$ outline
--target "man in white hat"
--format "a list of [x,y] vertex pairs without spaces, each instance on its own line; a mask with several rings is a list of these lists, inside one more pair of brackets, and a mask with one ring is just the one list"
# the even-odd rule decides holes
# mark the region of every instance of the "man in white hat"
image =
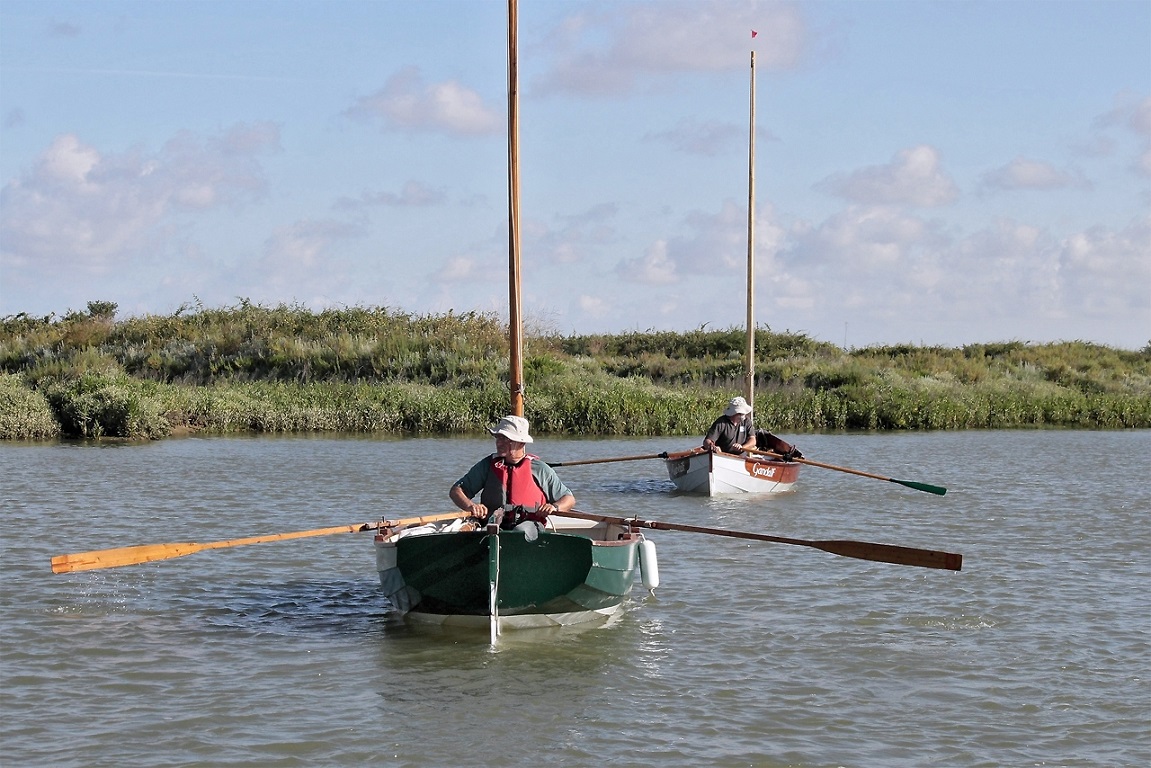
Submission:
[[756,432],[752,416],[752,409],[743,396],[737,396],[730,401],[722,416],[716,419],[707,432],[703,441],[703,447],[706,451],[739,454],[756,447]]
[[[478,462],[452,486],[449,496],[456,506],[477,518],[486,519],[491,512],[510,506],[523,509],[519,516],[505,513],[502,527],[511,528],[526,520],[545,524],[548,514],[560,514],[575,507],[575,497],[551,467],[526,451],[526,444],[533,442],[527,419],[509,414],[489,431],[495,438],[496,452]],[[480,495],[479,503],[472,501],[476,494]]]

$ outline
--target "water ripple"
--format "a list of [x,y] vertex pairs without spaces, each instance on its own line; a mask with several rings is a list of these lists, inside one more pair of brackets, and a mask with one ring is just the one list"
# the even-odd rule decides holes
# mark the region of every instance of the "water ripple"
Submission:
[[[637,587],[623,614],[605,626],[507,633],[493,652],[483,632],[408,625],[395,615],[376,585],[369,536],[344,535],[216,551],[130,568],[52,576],[46,566],[52,554],[151,541],[199,541],[332,526],[414,509],[446,509],[444,466],[465,467],[490,448],[480,440],[197,439],[118,447],[5,446],[0,597],[0,736],[7,764],[22,766],[483,766],[499,764],[671,766],[1125,766],[1151,765],[1151,603],[1148,599],[1151,491],[1130,479],[1145,474],[1150,433],[1014,433],[804,436],[804,452],[843,465],[946,485],[946,498],[807,467],[795,492],[771,499],[701,499],[670,494],[661,463],[621,463],[563,473],[586,510],[811,539],[844,538],[964,552],[964,571],[945,573],[846,559],[800,547],[655,531],[663,583],[653,597]],[[630,455],[665,451],[659,440],[572,442],[554,454]],[[1068,482],[1065,456],[1109,456],[1109,462]]]

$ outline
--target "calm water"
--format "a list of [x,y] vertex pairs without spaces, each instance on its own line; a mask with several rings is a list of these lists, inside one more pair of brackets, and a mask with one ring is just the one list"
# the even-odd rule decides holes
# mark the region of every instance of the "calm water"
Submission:
[[[377,588],[370,534],[347,534],[219,550],[141,566],[53,576],[48,564],[54,554],[142,543],[215,540],[341,525],[418,512],[448,512],[447,486],[490,446],[488,440],[283,438],[175,439],[137,446],[1,445],[0,758],[5,766],[346,766],[601,765],[606,759],[625,766],[1145,766],[1151,764],[1151,523],[1151,432],[1026,432],[797,437],[810,459],[950,488],[945,498],[821,468],[805,467],[796,493],[781,497],[716,500],[672,496],[661,462],[653,460],[561,468],[584,510],[814,539],[856,539],[962,552],[966,563],[960,574],[851,560],[807,548],[674,532],[655,532],[663,583],[653,598],[637,586],[621,619],[604,628],[508,633],[493,652],[483,632],[433,631],[396,621]],[[543,439],[535,447],[550,461],[625,456],[685,448],[693,441],[669,439],[589,441]]]

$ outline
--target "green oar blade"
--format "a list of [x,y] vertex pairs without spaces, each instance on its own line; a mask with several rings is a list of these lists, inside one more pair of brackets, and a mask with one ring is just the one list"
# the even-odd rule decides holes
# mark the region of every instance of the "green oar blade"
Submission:
[[913,489],[930,493],[942,496],[946,494],[947,489],[943,487],[911,481],[906,481],[888,478],[890,481]]

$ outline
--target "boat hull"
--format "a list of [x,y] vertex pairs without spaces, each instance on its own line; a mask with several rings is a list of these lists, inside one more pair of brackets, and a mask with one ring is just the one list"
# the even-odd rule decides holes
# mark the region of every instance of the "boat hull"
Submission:
[[[639,567],[639,534],[625,533],[622,540],[599,541],[581,534],[559,531],[542,531],[530,542],[522,531],[512,530],[498,533],[497,611],[502,627],[538,627],[577,624],[608,617],[618,611],[632,586]],[[381,583],[396,608],[405,613],[409,620],[451,626],[489,626],[493,537],[482,530],[376,538],[376,554]]]
[[748,457],[722,453],[688,451],[669,455],[665,461],[670,479],[679,493],[698,494],[711,496],[746,493],[781,493],[791,491],[798,478],[800,464],[755,457]]

